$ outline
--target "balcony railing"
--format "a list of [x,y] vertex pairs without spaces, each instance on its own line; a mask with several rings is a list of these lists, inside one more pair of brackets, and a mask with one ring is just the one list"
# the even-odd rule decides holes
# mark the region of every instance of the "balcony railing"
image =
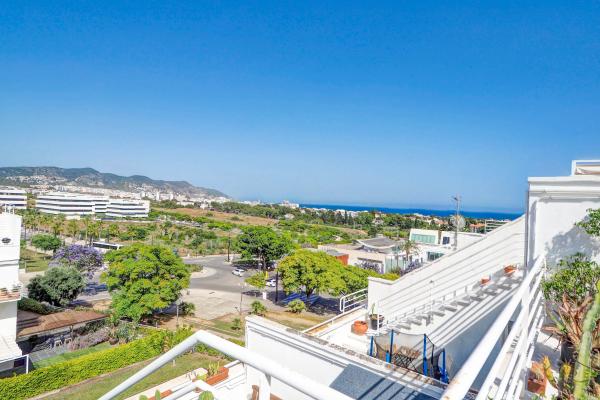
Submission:
[[540,256],[528,271],[521,285],[471,354],[460,370],[450,382],[441,399],[448,400],[456,400],[463,399],[494,350],[495,346],[505,333],[510,321],[513,321],[512,327],[504,340],[500,351],[493,361],[492,365],[478,394],[476,399],[512,399],[520,398],[526,376],[526,368],[532,357],[534,345],[542,323],[544,314],[542,296],[540,286],[545,270],[545,257]]
[[[323,384],[313,380],[290,369],[285,366],[254,352],[205,331],[198,331],[110,391],[98,400],[108,400],[112,399],[177,357],[198,345],[199,343],[203,343],[255,369],[260,372],[259,385],[259,400],[269,400],[271,393],[271,378],[274,378],[306,395],[311,398],[322,400],[351,400],[349,397]],[[231,399],[229,395],[224,390],[213,387],[201,380],[197,380],[179,388],[164,400],[173,400],[186,396],[198,389],[212,393],[217,400]]]
[[0,302],[4,302],[20,300],[22,296],[22,283],[16,281],[15,283],[0,287]]

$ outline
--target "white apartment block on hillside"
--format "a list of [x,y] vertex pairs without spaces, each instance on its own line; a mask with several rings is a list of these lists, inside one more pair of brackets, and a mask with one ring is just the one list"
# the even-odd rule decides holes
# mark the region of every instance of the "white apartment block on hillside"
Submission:
[[[228,379],[213,386],[201,380],[189,380],[172,388],[168,399],[197,399],[196,389],[208,390],[218,399],[348,400],[353,399],[403,400],[522,399],[535,398],[528,390],[528,375],[533,362],[548,354],[558,366],[558,342],[541,330],[545,317],[545,307],[540,286],[548,268],[554,267],[559,260],[579,251],[600,262],[600,244],[575,224],[585,218],[588,209],[600,209],[600,161],[579,161],[574,163],[570,177],[530,178],[525,215],[494,230],[479,240],[393,281],[369,278],[368,288],[341,298],[339,315],[304,331],[299,331],[256,316],[246,317],[245,348],[200,330],[100,398],[104,400],[112,399],[186,350],[204,342],[238,360],[228,364]],[[546,399],[558,394],[549,383],[546,387]]]
[[147,217],[150,210],[150,202],[146,200],[134,200],[114,199],[110,199],[107,208],[106,215],[110,217],[123,218],[142,218]]
[[62,214],[67,216],[67,218],[80,218],[81,216],[104,215],[121,218],[134,217],[147,217],[149,210],[149,202],[145,200],[135,200],[115,199],[104,196],[61,192],[52,192],[38,195],[36,201],[36,207],[40,212],[52,214]]
[[21,217],[11,212],[0,212],[0,371],[11,369],[14,367],[16,361],[22,358],[22,353],[16,342],[17,308],[17,302],[21,299],[22,293],[22,285],[19,281],[19,269],[21,222]]
[[27,209],[27,196],[24,190],[12,187],[0,187],[0,210],[4,207],[8,207],[16,209]]

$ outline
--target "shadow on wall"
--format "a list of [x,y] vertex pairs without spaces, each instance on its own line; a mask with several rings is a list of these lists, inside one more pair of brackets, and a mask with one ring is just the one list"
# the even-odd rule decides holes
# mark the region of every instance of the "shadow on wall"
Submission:
[[557,265],[561,259],[576,253],[583,253],[594,259],[598,260],[598,256],[600,253],[600,240],[592,237],[581,228],[573,224],[573,227],[568,231],[557,235],[552,239],[552,243],[546,247],[548,265],[552,267]]

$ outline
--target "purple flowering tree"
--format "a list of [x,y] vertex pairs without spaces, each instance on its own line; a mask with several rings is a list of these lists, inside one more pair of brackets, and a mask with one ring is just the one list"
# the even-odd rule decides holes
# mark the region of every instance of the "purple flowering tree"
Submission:
[[53,260],[64,266],[70,266],[75,268],[81,272],[86,274],[91,278],[95,272],[101,268],[103,264],[103,257],[101,253],[92,247],[75,244],[63,247],[57,250],[53,258]]

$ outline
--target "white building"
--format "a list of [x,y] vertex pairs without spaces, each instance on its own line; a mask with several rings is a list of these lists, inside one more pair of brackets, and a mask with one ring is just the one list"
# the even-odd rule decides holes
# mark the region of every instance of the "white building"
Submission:
[[19,281],[18,273],[19,269],[20,247],[21,217],[13,213],[7,212],[0,214],[0,371],[14,368],[14,361],[23,358],[22,353],[16,342],[17,306],[17,301],[21,299],[22,293],[22,285]]
[[[458,249],[462,248],[476,241],[480,240],[483,236],[482,234],[467,232],[459,232],[418,229],[412,228],[409,234],[409,240],[414,241],[418,247],[417,252],[413,255],[409,256],[409,262],[417,261],[421,265],[435,260]],[[456,242],[455,238],[459,239]]]
[[0,187],[0,209],[6,206],[16,209],[27,209],[27,196],[24,190],[12,187]]
[[[197,343],[205,343],[239,360],[229,364],[229,379],[212,387],[201,381],[189,381],[174,388],[168,399],[197,399],[196,389],[209,390],[219,399],[247,398],[258,391],[259,400],[269,399],[271,395],[288,400],[320,399],[324,400],[373,399],[445,399],[528,399],[534,396],[527,391],[527,379],[532,362],[547,354],[556,362],[558,342],[540,330],[545,318],[545,309],[540,287],[547,268],[575,252],[583,252],[600,262],[600,242],[590,237],[575,224],[585,218],[588,209],[600,209],[600,161],[574,162],[571,176],[546,178],[529,178],[527,214],[498,228],[478,240],[392,282],[371,277],[367,289],[343,297],[340,301],[341,314],[312,328],[300,332],[256,316],[247,317],[245,344],[243,348],[204,331],[198,332],[135,374],[100,400],[106,400],[114,397]],[[557,393],[547,384],[546,399]]]
[[150,210],[150,202],[146,200],[135,200],[113,199],[108,200],[106,215],[110,217],[123,218],[143,218],[147,217]]
[[108,199],[93,195],[86,195],[62,192],[52,192],[38,195],[36,201],[36,208],[41,212],[51,214],[63,214],[70,218],[78,218],[85,215],[94,215],[96,212],[96,205],[99,201],[99,210],[106,210],[106,206]]

